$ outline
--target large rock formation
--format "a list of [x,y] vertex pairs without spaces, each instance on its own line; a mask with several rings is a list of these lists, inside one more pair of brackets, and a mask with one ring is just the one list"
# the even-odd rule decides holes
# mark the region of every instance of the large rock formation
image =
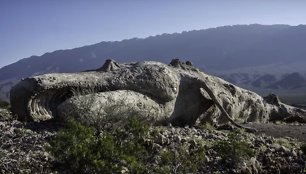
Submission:
[[224,123],[230,121],[235,124],[233,120],[237,122],[264,122],[280,120],[284,120],[290,118],[299,118],[303,121],[306,121],[306,111],[292,107],[282,103],[274,96],[263,98],[255,93],[240,88],[219,78],[205,74],[198,69],[192,66],[191,62],[183,63],[175,59],[168,65],[157,62],[150,61],[124,64],[119,64],[112,60],[108,60],[100,69],[85,72],[75,73],[61,73],[47,74],[24,79],[11,90],[11,100],[12,110],[14,114],[18,115],[20,120],[31,121],[41,121],[56,118],[66,119],[72,117],[79,119],[89,124],[93,124],[100,123],[106,117],[127,116],[135,114],[154,122],[163,122],[170,123],[181,126],[186,125],[192,125],[198,122],[208,122]]

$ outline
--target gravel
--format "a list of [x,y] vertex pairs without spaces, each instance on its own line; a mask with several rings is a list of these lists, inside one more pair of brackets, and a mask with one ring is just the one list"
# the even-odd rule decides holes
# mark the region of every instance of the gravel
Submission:
[[[305,129],[305,125],[285,125],[263,124],[251,124],[260,131],[256,134],[252,134],[244,132],[240,134],[240,140],[249,143],[251,148],[256,151],[256,156],[245,160],[236,166],[232,166],[225,163],[220,154],[211,148],[216,142],[229,139],[229,135],[231,131],[217,130],[211,128],[207,129],[191,127],[174,127],[170,126],[164,127],[150,127],[150,137],[146,140],[151,142],[153,149],[157,152],[166,149],[175,150],[182,145],[192,148],[197,148],[204,145],[206,149],[205,156],[205,160],[199,173],[276,173],[306,173],[306,167],[305,163],[306,159],[305,154],[300,150],[300,146],[305,139],[302,133]],[[60,168],[64,168],[56,165],[56,159],[47,151],[48,142],[61,126],[56,123],[51,122],[31,123],[24,123],[13,119],[9,112],[4,110],[0,110],[0,173],[61,173]],[[153,161],[149,165],[155,165]],[[291,134],[284,134],[289,131]],[[290,136],[298,134],[298,136]],[[281,128],[286,127],[286,129]]]

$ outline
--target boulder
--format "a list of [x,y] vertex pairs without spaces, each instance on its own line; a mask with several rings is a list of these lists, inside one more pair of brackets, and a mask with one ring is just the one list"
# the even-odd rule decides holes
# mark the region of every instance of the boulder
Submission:
[[157,62],[149,61],[132,63],[120,64],[112,60],[107,60],[105,64],[99,69],[85,72],[73,73],[56,73],[37,76],[24,79],[12,88],[10,96],[11,98],[11,105],[13,113],[17,115],[20,120],[29,121],[41,121],[56,118],[66,119],[70,117],[74,117],[87,123],[92,124],[105,117],[117,115],[129,115],[121,113],[127,113],[136,114],[144,117],[154,123],[160,122],[180,126],[193,125],[200,122],[213,122],[218,124],[231,122],[238,126],[236,123],[249,122],[264,122],[281,120],[285,120],[292,116],[302,118],[304,121],[306,117],[306,111],[289,106],[279,101],[277,97],[271,96],[267,98],[263,98],[255,93],[238,87],[226,81],[214,76],[209,75],[192,66],[191,62],[182,63],[178,59],[174,59],[169,65]]

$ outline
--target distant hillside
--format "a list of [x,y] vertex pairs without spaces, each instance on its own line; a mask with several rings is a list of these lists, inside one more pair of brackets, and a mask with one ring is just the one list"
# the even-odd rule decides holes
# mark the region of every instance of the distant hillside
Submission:
[[[114,42],[103,42],[96,44],[68,50],[60,50],[45,54],[41,56],[34,56],[24,59],[0,69],[0,98],[7,99],[7,92],[19,79],[39,74],[54,72],[73,72],[96,68],[100,67],[104,60],[109,58],[113,58],[120,62],[125,62],[147,60],[153,60],[168,63],[172,58],[177,57],[186,60],[190,60],[198,67],[209,73],[215,74],[225,78],[239,85],[245,86],[256,91],[266,90],[266,88],[277,91],[285,89],[287,91],[303,91],[304,80],[306,75],[306,51],[305,47],[306,43],[306,26],[302,25],[298,26],[278,25],[242,25],[228,26],[202,30],[171,34],[164,34],[143,39],[132,39]],[[291,73],[297,73],[292,76],[297,78],[289,83],[285,76]],[[291,79],[291,75],[287,78]]]

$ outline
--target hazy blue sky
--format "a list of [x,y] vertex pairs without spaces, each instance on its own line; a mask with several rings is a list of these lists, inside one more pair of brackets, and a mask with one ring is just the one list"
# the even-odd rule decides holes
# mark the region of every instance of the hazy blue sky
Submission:
[[288,24],[292,25],[305,24],[306,20],[306,0],[120,0],[41,0],[0,0],[0,67],[14,62],[22,58],[28,57],[32,55],[38,55],[59,49],[65,49],[77,47],[105,41],[110,41],[119,40],[136,37],[144,37],[164,33],[180,32],[189,30],[202,29],[213,27],[226,25],[259,23],[260,24]]

